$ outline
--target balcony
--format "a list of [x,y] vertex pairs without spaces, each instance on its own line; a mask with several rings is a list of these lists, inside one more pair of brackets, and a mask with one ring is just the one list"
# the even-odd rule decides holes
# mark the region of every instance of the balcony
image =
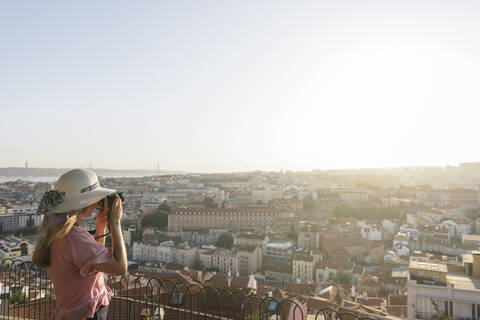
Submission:
[[[157,278],[123,276],[119,277],[107,277],[106,281],[113,293],[109,308],[108,319],[160,320],[167,319],[209,319],[234,320],[238,319],[261,320],[294,320],[319,319],[374,319],[385,318],[374,315],[360,315],[328,308],[308,312],[307,305],[299,298],[280,300],[270,297],[263,297],[247,290],[228,290],[200,285],[187,277],[182,281],[161,280]],[[56,305],[54,290],[46,272],[29,263],[7,259],[0,262],[0,319],[50,319]]]

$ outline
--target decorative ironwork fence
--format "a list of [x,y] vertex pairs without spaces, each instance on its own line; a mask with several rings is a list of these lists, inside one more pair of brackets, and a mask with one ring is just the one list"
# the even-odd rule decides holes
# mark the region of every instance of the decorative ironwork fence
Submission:
[[[277,320],[338,319],[365,319],[354,313],[341,313],[333,309],[325,308],[309,314],[307,305],[295,298],[282,300],[278,300],[272,297],[262,297],[250,291],[232,290],[203,286],[196,283],[187,281],[177,282],[155,278],[123,276],[119,277],[108,276],[106,281],[113,294],[109,307],[108,319],[139,319],[144,320],[169,319],[210,319],[233,320],[241,319],[256,320],[273,319]],[[45,270],[38,268],[31,263],[7,259],[0,262],[0,319],[50,319],[56,305],[56,301],[53,286]],[[366,317],[371,319],[375,317]]]

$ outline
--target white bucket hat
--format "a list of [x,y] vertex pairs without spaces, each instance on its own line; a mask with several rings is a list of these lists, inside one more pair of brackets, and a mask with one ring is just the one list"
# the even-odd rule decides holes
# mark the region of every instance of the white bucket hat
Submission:
[[86,169],[75,169],[70,171],[69,171],[62,175],[57,182],[56,189],[58,192],[63,193],[63,201],[59,204],[53,207],[53,213],[57,214],[60,213],[65,213],[81,209],[89,206],[99,201],[107,196],[116,192],[116,190],[104,188],[100,186],[97,176],[93,171]]

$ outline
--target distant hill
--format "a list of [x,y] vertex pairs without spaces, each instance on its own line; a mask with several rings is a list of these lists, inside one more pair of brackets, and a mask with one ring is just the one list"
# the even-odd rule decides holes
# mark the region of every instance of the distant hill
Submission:
[[[29,168],[10,167],[6,168],[0,168],[0,177],[58,177],[67,171],[72,169],[66,168]],[[156,170],[145,170],[141,169],[135,170],[126,170],[104,169],[91,169],[99,176],[144,176],[149,176],[158,174]],[[159,170],[160,174],[177,174],[183,172]]]

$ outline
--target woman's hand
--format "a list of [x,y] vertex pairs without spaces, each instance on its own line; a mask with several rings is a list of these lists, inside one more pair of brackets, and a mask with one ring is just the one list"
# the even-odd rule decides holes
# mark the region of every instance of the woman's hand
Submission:
[[122,202],[119,196],[116,193],[115,198],[115,199],[112,206],[110,214],[110,219],[109,221],[112,226],[115,223],[120,223],[123,213],[123,207]]

